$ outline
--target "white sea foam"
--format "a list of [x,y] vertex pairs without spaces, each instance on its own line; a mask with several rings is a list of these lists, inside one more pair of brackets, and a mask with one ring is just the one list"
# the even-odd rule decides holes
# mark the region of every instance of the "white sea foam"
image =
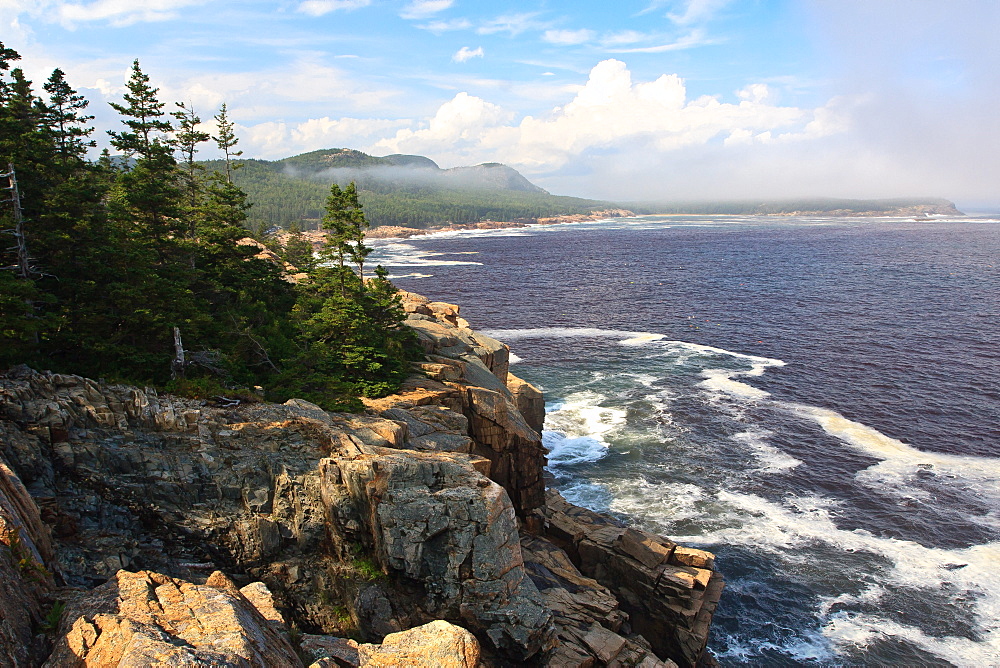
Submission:
[[665,339],[665,335],[652,333],[639,333],[639,334],[630,338],[620,341],[620,345],[633,346],[639,346]]
[[516,237],[531,236],[530,228],[509,228],[475,229],[445,230],[433,232],[426,234],[420,235],[419,239],[468,238],[493,237]]
[[416,272],[404,274],[391,274],[386,277],[390,280],[394,280],[407,278],[418,279],[429,278],[433,277],[433,274],[427,274]]
[[664,527],[676,522],[698,518],[705,512],[700,506],[707,498],[705,490],[697,485],[686,483],[652,482],[642,478],[620,480],[607,486],[614,496],[609,505],[611,510],[639,516],[647,515],[649,510],[654,509],[657,521]]
[[548,451],[548,463],[550,467],[568,466],[590,462],[598,461],[606,455],[608,448],[608,444],[601,440],[590,436],[569,437],[557,431],[545,430],[543,434],[543,445]]
[[953,476],[965,484],[973,485],[979,494],[1000,503],[1000,459],[974,456],[946,454],[919,450],[863,424],[848,419],[833,410],[798,404],[786,404],[788,408],[801,417],[816,421],[825,432],[861,452],[884,461],[859,473],[857,478],[860,482],[874,486],[886,486],[901,489],[921,471]]
[[580,481],[561,487],[559,491],[566,500],[573,504],[600,512],[607,511],[612,500],[612,493],[602,484]]
[[990,632],[982,642],[958,636],[937,637],[928,635],[918,627],[901,624],[877,615],[840,612],[833,615],[823,627],[824,634],[835,644],[841,647],[864,648],[876,641],[891,638],[901,639],[939,658],[944,662],[961,667],[977,668],[1000,665],[1000,647]]
[[[882,582],[904,589],[928,590],[937,593],[947,590],[970,606],[974,614],[980,642],[958,637],[932,638],[917,628],[900,625],[879,616],[839,611],[830,616],[824,632],[835,644],[863,646],[878,636],[898,636],[945,660],[954,661],[959,657],[961,666],[992,665],[983,658],[1000,656],[1000,547],[997,542],[960,549],[931,548],[912,541],[874,536],[866,531],[840,529],[836,523],[836,503],[824,497],[788,497],[780,505],[755,495],[721,491],[715,495],[730,517],[723,527],[698,536],[674,536],[677,541],[710,544],[741,545],[772,552],[777,559],[793,562],[810,559],[801,551],[819,544],[825,544],[846,552],[862,552],[885,558],[891,566],[881,577]],[[833,600],[842,604],[869,602],[884,590],[876,587],[857,598],[846,596]],[[649,516],[642,508],[630,508],[619,505],[616,510]],[[826,614],[832,607],[830,598],[820,603],[820,612]]]
[[661,340],[665,336],[654,333],[592,328],[551,327],[545,328],[485,330],[485,335],[505,341],[538,338],[616,338],[622,343],[629,342],[629,345],[634,345],[638,342],[644,343]]
[[761,400],[771,396],[767,392],[735,379],[747,377],[760,377],[768,368],[784,366],[785,362],[781,360],[735,352],[715,347],[680,341],[664,342],[668,350],[675,355],[674,365],[685,366],[692,363],[704,364],[713,358],[718,358],[747,364],[748,368],[706,368],[701,371],[701,375],[705,380],[700,383],[702,387],[714,392],[751,400]]
[[737,377],[751,375],[747,372],[721,369],[706,369],[700,373],[706,379],[699,384],[706,389],[729,395],[751,400],[761,400],[769,397],[770,393],[745,383],[733,379]]
[[467,253],[449,253],[426,251],[405,243],[389,243],[377,247],[371,257],[371,261],[387,267],[417,267],[470,265],[477,266],[483,264],[479,262],[464,260],[446,259],[450,256],[463,254]]
[[509,352],[509,364],[515,364],[523,361],[523,358],[522,358],[515,354],[511,352],[510,354]]
[[762,465],[757,471],[768,473],[784,471],[802,465],[801,461],[782,451],[769,443],[768,438],[774,434],[768,430],[760,428],[755,428],[747,431],[734,434],[732,439],[747,446]]
[[596,461],[606,455],[609,445],[603,438],[606,434],[625,422],[626,411],[620,408],[601,406],[606,396],[589,390],[585,390],[568,395],[558,404],[552,406],[546,414],[547,429],[543,432],[543,444],[549,451],[548,457],[550,466],[556,467]]

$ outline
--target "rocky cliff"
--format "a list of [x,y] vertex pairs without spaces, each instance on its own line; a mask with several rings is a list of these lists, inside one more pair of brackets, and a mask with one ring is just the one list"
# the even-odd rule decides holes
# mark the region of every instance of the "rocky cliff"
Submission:
[[456,307],[405,294],[408,323],[417,331],[426,356],[399,394],[368,403],[367,415],[331,414],[300,400],[225,406],[19,367],[0,376],[0,576],[7,584],[0,599],[0,665],[85,665],[396,666],[413,665],[692,666],[700,662],[722,583],[709,553],[691,550],[571,505],[544,488],[541,431],[544,408],[540,391],[509,373],[508,347],[469,328]]

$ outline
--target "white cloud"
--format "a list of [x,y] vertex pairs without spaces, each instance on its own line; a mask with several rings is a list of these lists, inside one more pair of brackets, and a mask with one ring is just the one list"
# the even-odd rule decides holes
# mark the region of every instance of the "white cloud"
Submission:
[[472,28],[472,24],[468,19],[460,18],[446,21],[436,21],[416,26],[419,28],[424,29],[436,34],[452,31],[465,30]]
[[580,29],[578,30],[548,30],[544,32],[542,37],[544,41],[554,44],[561,45],[576,45],[584,43],[593,39],[595,35],[594,31],[587,29]]
[[402,130],[375,145],[388,152],[427,153],[444,163],[463,164],[498,160],[536,174],[556,173],[566,167],[586,164],[597,151],[604,161],[610,155],[633,156],[639,154],[665,159],[673,153],[699,147],[801,142],[846,131],[845,103],[811,110],[770,104],[768,86],[757,83],[739,91],[740,102],[725,103],[707,95],[689,101],[683,80],[676,75],[664,75],[653,81],[634,83],[625,63],[608,59],[594,67],[586,84],[577,88],[570,102],[538,117],[527,116],[514,124],[513,115],[490,103],[462,92],[445,104],[423,128]]
[[477,29],[477,33],[482,34],[493,34],[505,32],[512,37],[516,36],[530,29],[540,29],[548,27],[537,20],[538,13],[522,13],[518,14],[504,15],[485,22]]
[[604,35],[601,39],[601,44],[605,46],[618,46],[637,43],[651,39],[651,35],[633,30],[626,30]]
[[69,2],[62,0],[2,0],[0,4],[5,13],[13,17],[24,14],[46,21],[58,22],[70,29],[81,23],[99,22],[103,21],[119,27],[131,25],[137,23],[170,20],[179,17],[178,10],[199,3],[199,0],[97,0],[90,2]]
[[695,23],[703,23],[713,18],[716,13],[730,2],[730,0],[687,0],[683,13],[668,13],[667,18],[679,25],[689,25]]
[[707,38],[704,31],[700,29],[695,29],[688,34],[674,41],[658,45],[642,47],[618,48],[608,48],[609,53],[659,53],[682,50],[718,43],[716,39]]
[[477,149],[488,132],[513,120],[513,114],[498,106],[463,92],[441,106],[435,115],[421,128],[414,130],[408,128],[399,130],[394,137],[378,141],[374,146],[388,153],[409,152],[421,154]]
[[454,4],[454,0],[415,0],[404,8],[400,15],[403,19],[422,19],[442,11],[449,8]]
[[351,11],[371,5],[371,0],[305,0],[299,4],[296,11],[313,16],[321,16],[334,11],[342,10]]
[[237,125],[237,135],[241,138],[239,146],[247,155],[267,159],[278,159],[317,149],[342,147],[363,148],[387,134],[394,133],[403,126],[411,124],[410,120],[366,119],[348,117],[337,119],[324,117],[311,119],[298,123],[289,123],[282,121],[270,121],[247,126]]
[[473,58],[479,57],[480,58],[484,57],[484,51],[482,47],[478,47],[474,50],[467,47],[463,46],[453,55],[452,60],[456,62],[465,62]]

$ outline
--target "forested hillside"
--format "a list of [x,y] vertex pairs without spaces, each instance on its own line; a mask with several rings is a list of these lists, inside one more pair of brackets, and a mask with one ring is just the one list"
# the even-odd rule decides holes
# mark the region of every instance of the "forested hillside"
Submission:
[[[234,183],[244,190],[253,206],[247,215],[251,229],[260,230],[276,226],[288,229],[293,222],[303,229],[314,229],[318,226],[326,196],[332,183],[344,186],[355,181],[359,191],[359,199],[372,226],[395,225],[420,228],[485,220],[511,220],[588,212],[608,207],[608,203],[570,197],[554,196],[532,184],[515,170],[497,163],[443,170],[427,157],[399,155],[375,157],[349,149],[326,149],[276,161],[246,160],[233,177]],[[200,163],[208,170],[221,168],[220,160]]]
[[[224,104],[216,116],[218,136],[200,132],[201,118],[185,104],[166,105],[136,60],[121,103],[112,104],[122,124],[110,134],[111,144],[125,159],[113,160],[106,150],[97,162],[86,157],[94,144],[87,103],[56,68],[39,93],[16,63],[21,56],[0,44],[0,186],[7,197],[0,205],[0,227],[8,241],[0,246],[0,369],[20,362],[51,370],[157,386],[194,395],[227,394],[260,384],[277,400],[294,394],[333,409],[359,407],[358,395],[381,396],[394,390],[408,371],[414,334],[400,323],[404,317],[395,290],[379,267],[365,275],[364,216],[354,187],[328,187],[316,213],[329,238],[321,267],[310,254],[299,254],[296,278],[292,283],[281,258],[246,236],[248,197],[232,177],[239,173],[237,139]],[[196,161],[197,152],[210,140],[227,156],[210,169]]]

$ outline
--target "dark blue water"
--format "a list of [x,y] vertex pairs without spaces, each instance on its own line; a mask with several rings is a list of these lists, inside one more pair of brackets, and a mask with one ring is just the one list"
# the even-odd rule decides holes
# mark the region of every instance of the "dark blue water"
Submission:
[[549,404],[546,438],[552,474],[569,499],[715,552],[729,583],[709,643],[724,664],[1000,665],[1000,253],[1000,223],[983,222],[671,217],[432,237],[383,245],[377,252],[402,288],[461,305],[464,318],[508,343],[521,360],[511,370],[544,388]]

